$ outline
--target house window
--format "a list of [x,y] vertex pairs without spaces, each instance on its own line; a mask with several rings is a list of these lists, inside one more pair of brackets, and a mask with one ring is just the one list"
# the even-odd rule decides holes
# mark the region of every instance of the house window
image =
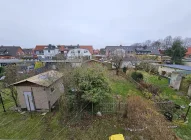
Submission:
[[36,54],[39,54],[39,51],[36,51]]
[[51,93],[55,91],[54,87],[51,87]]
[[80,51],[77,52],[80,53]]
[[50,53],[50,50],[48,50],[48,53]]

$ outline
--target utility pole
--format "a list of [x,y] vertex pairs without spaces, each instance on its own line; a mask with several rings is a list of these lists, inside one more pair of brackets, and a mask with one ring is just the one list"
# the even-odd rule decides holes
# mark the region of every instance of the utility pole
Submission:
[[0,91],[0,101],[1,101],[4,112],[6,112],[3,100],[1,93]]

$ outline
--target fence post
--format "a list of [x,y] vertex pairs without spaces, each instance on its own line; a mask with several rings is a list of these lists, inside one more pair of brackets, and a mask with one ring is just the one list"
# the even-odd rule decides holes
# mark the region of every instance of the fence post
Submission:
[[1,98],[0,102],[1,101],[4,112],[6,112],[4,105],[3,99],[1,93],[0,94],[0,100]]
[[48,101],[49,108],[49,112],[51,112],[51,108],[50,101]]
[[92,120],[93,118],[93,101],[92,103]]

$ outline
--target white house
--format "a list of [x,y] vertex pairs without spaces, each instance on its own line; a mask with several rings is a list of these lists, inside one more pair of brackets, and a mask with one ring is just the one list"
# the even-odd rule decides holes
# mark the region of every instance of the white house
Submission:
[[53,59],[51,58],[55,56],[55,55],[59,54],[59,48],[57,46],[51,45],[49,45],[45,47],[43,51],[44,51],[44,58],[51,59]]
[[85,49],[81,49],[80,48],[76,49],[73,49],[69,51],[67,55],[67,59],[73,59],[77,58],[88,57],[88,59],[91,59],[92,57],[91,52],[90,54],[89,50]]

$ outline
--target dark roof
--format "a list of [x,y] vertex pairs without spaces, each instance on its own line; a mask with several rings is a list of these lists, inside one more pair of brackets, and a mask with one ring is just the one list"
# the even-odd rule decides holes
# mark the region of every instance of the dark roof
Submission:
[[50,45],[45,46],[44,50],[53,50],[57,48],[55,45],[48,44]]
[[24,53],[34,52],[33,51],[33,49],[31,48],[25,48],[23,49],[22,49]]
[[80,46],[78,45],[64,45],[65,48],[70,49],[80,48]]
[[151,54],[158,55],[162,54],[160,52],[160,48],[155,46],[150,46],[152,47],[148,47],[147,50],[151,51]]
[[3,56],[17,56],[17,52],[20,47],[21,50],[21,47],[19,46],[0,46],[0,55]]
[[140,46],[106,46],[105,49],[108,50],[113,51],[117,49],[124,49],[126,51],[136,51],[134,50]]
[[184,70],[191,71],[191,67],[189,66],[182,65],[178,65],[174,64],[172,65],[168,64],[170,65],[166,64],[161,66],[168,67],[178,69]]
[[146,47],[148,46],[106,46],[105,49],[112,51],[113,51],[117,49],[124,49],[125,51],[129,51],[144,52],[150,52],[152,54],[159,55],[160,53],[159,48],[154,46]]

